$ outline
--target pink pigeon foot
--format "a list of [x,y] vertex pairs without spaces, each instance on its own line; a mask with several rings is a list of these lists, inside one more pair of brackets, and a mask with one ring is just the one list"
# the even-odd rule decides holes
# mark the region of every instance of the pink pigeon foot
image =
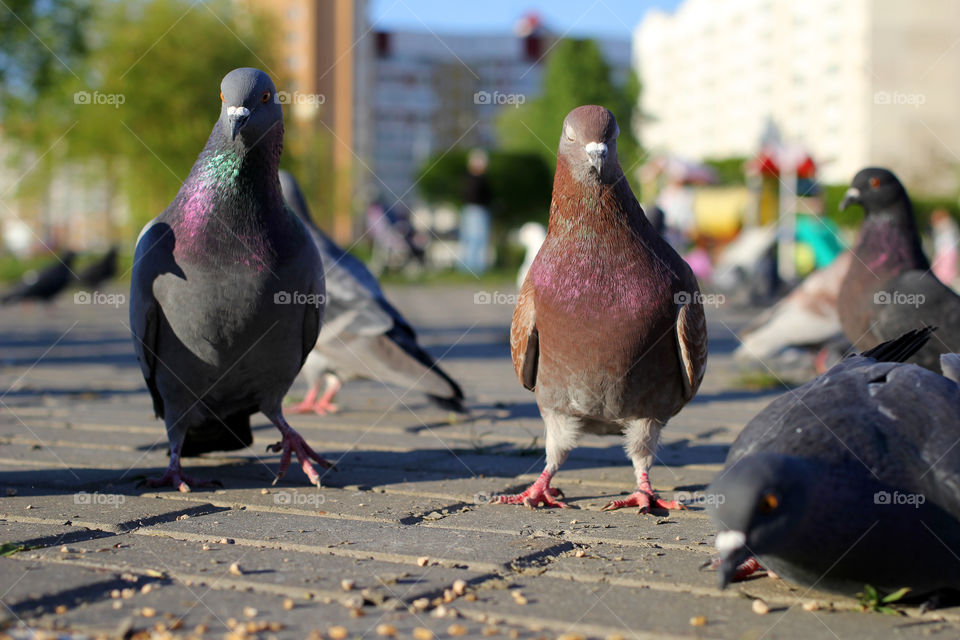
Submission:
[[291,461],[292,453],[295,453],[302,469],[312,485],[320,486],[320,477],[311,460],[316,462],[325,469],[334,468],[333,464],[320,456],[308,445],[302,437],[281,418],[277,425],[283,437],[282,441],[268,446],[266,450],[274,452],[282,452],[280,466],[277,476],[274,481],[274,485],[284,476]]
[[191,492],[191,486],[198,488],[209,488],[223,486],[219,481],[201,481],[193,479],[182,471],[179,455],[173,454],[168,467],[164,474],[159,478],[151,478],[144,480],[141,484],[154,488],[169,486],[175,487],[181,492]]
[[339,409],[339,407],[323,397],[314,404],[312,408],[313,412],[321,416],[330,413],[336,413]]
[[318,386],[313,386],[301,402],[289,408],[290,412],[297,414],[309,413],[314,410],[315,401],[318,394]]
[[653,490],[646,473],[642,473],[640,479],[638,490],[625,499],[621,500],[614,500],[606,504],[602,509],[604,511],[620,509],[626,507],[639,507],[639,513],[649,513],[652,509],[665,510],[686,510],[685,506],[677,501],[667,501],[658,497]]
[[510,495],[501,495],[494,498],[491,502],[502,504],[522,504],[532,509],[542,505],[546,507],[561,508],[570,508],[567,504],[554,498],[564,496],[560,489],[548,486],[552,475],[545,470],[538,479],[528,489],[521,493]]
[[[766,570],[755,557],[751,557],[740,564],[730,581],[735,582],[741,581],[757,572]],[[704,564],[701,568],[707,568],[713,570],[719,569],[721,565],[721,559],[717,557]],[[768,577],[775,579],[780,578],[776,574],[766,569]]]

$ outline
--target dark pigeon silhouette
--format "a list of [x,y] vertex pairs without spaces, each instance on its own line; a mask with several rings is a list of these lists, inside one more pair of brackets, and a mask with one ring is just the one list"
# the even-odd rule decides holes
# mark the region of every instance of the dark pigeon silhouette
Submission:
[[[292,410],[299,412],[315,412],[321,415],[338,410],[332,401],[345,380],[360,378],[373,379],[408,390],[420,391],[442,408],[464,413],[462,388],[418,345],[415,331],[398,311],[386,298],[375,277],[359,259],[341,249],[313,222],[307,203],[296,181],[289,172],[279,171],[280,182],[286,202],[309,230],[320,253],[324,266],[327,296],[324,329],[302,368],[311,389],[304,400]],[[323,393],[318,399],[322,380],[327,385]]]
[[73,251],[67,251],[58,256],[56,262],[40,270],[32,270],[25,273],[20,282],[0,297],[0,304],[10,304],[21,301],[34,300],[49,303],[69,285],[73,276],[71,268],[75,255]]
[[943,353],[960,352],[960,296],[936,278],[922,249],[911,203],[905,189],[895,175],[887,169],[870,167],[859,171],[841,204],[841,209],[856,203],[863,207],[864,217],[853,252],[854,258],[841,286],[838,301],[839,318],[845,334],[858,350],[868,349],[884,341],[891,340],[917,326],[928,325],[940,328],[927,344],[910,361],[933,371],[939,371],[939,356]]
[[960,355],[943,354],[944,376],[904,362],[928,342],[932,328],[909,332],[859,355],[848,357],[820,377],[776,399],[744,428],[729,452],[725,469],[709,488],[709,512],[719,532],[715,543],[721,556],[721,585],[726,586],[749,556],[757,556],[763,566],[796,583],[851,594],[863,591],[866,584],[888,593],[907,586],[917,595],[960,586],[960,407]]
[[86,267],[77,274],[77,278],[81,285],[91,289],[95,289],[104,283],[115,277],[117,268],[117,247],[113,246],[103,256]]
[[549,483],[582,432],[626,435],[626,450],[633,462],[638,488],[628,499],[611,501],[605,509],[635,506],[642,512],[683,506],[657,498],[648,477],[663,425],[693,397],[702,381],[707,357],[706,323],[697,282],[690,268],[649,223],[625,179],[618,160],[616,142],[619,130],[612,112],[600,106],[582,106],[570,112],[562,125],[547,236],[521,288],[511,327],[511,349],[516,373],[526,388],[534,391],[546,429],[546,467],[537,481],[522,494],[498,496],[497,502],[528,505],[567,506],[555,499],[561,493]]
[[283,203],[277,172],[283,137],[282,113],[273,82],[262,71],[245,67],[228,73],[221,83],[221,112],[207,143],[171,206],[145,227],[138,240],[131,285],[130,316],[136,352],[158,416],[164,418],[170,443],[170,466],[161,478],[149,481],[152,486],[173,485],[186,492],[195,482],[182,473],[180,457],[209,451],[241,448],[251,444],[250,415],[260,410],[280,431],[283,441],[267,448],[282,453],[278,478],[284,475],[294,452],[311,483],[319,484],[320,477],[310,460],[329,466],[282,417],[281,402],[318,337],[323,310],[324,284],[321,259],[305,226]]

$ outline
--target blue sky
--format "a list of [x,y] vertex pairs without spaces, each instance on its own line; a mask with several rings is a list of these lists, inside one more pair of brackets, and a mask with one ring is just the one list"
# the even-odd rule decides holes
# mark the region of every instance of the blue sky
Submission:
[[397,29],[423,31],[431,30],[440,33],[510,33],[517,18],[531,11],[539,13],[547,27],[557,33],[575,36],[630,38],[634,28],[651,8],[660,8],[671,12],[681,0],[474,0],[371,0],[369,8],[370,19],[375,25],[375,29]]

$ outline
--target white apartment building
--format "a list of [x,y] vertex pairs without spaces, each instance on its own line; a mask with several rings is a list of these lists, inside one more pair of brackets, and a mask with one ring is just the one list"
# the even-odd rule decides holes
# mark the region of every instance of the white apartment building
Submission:
[[953,0],[803,0],[686,0],[671,14],[652,10],[634,32],[634,62],[641,79],[642,143],[653,151],[661,151],[696,160],[750,155],[758,149],[760,138],[771,122],[780,131],[784,142],[804,144],[821,167],[820,178],[828,183],[846,183],[861,167],[872,164],[888,166],[911,188],[925,194],[956,195],[960,173],[960,2]]

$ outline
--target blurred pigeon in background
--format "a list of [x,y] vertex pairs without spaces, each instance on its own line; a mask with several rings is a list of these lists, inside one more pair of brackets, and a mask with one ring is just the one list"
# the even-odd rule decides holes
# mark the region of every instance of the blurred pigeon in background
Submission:
[[791,347],[818,347],[843,334],[837,309],[839,291],[852,259],[852,254],[848,251],[841,254],[829,265],[810,274],[792,292],[754,320],[740,335],[741,343],[734,352],[734,356],[739,362],[768,361]]
[[49,303],[68,286],[74,275],[71,269],[75,256],[74,251],[67,251],[57,257],[56,262],[40,270],[32,270],[25,273],[20,282],[0,297],[0,304],[10,304],[21,301],[34,300]]
[[117,264],[117,247],[113,246],[103,256],[86,267],[77,274],[78,281],[84,286],[94,289],[116,276]]
[[519,241],[524,246],[525,252],[523,261],[517,273],[517,287],[521,288],[531,265],[546,237],[546,228],[541,224],[537,222],[528,222],[520,227],[518,234]]
[[907,586],[917,595],[945,588],[960,588],[960,420],[960,354],[942,355],[945,376],[903,362],[923,347],[933,329],[914,330],[857,356],[848,357],[825,374],[775,400],[746,426],[730,449],[725,469],[710,487],[710,514],[718,530],[716,545],[721,557],[721,582],[725,587],[745,560],[756,555],[763,566],[797,583],[852,594],[863,591],[866,584],[888,593]]
[[648,478],[663,425],[693,397],[702,381],[707,357],[707,331],[698,285],[689,267],[648,222],[619,166],[616,143],[619,130],[612,112],[600,106],[582,106],[570,112],[562,125],[547,237],[522,286],[511,326],[511,348],[515,369],[526,389],[534,390],[546,430],[546,467],[537,481],[522,494],[498,496],[497,502],[528,505],[567,506],[555,499],[560,493],[549,482],[583,433],[626,434],[626,448],[636,472],[637,490],[628,499],[611,501],[604,509],[637,506],[642,513],[654,508],[682,508],[657,497]]
[[[462,392],[458,384],[441,369],[430,355],[419,346],[415,332],[403,317],[386,299],[376,279],[359,259],[344,251],[319,229],[312,219],[305,199],[295,179],[287,171],[280,171],[279,175],[284,199],[308,229],[321,255],[326,281],[327,300],[324,329],[302,368],[310,389],[304,400],[292,410],[300,413],[313,411],[320,415],[338,410],[332,401],[346,379],[365,378],[424,393],[441,408],[464,413]],[[323,394],[318,398],[322,381],[326,385]]]
[[931,273],[930,265],[922,249],[911,202],[903,186],[894,174],[886,169],[869,167],[858,172],[840,206],[844,209],[852,204],[861,204],[865,213],[853,252],[855,257],[841,286],[838,304],[840,320],[846,337],[859,349],[867,349],[924,324],[941,328],[911,361],[933,371],[939,371],[939,354],[960,351],[960,297]]
[[273,82],[264,72],[245,67],[227,73],[221,84],[221,113],[205,147],[171,205],[143,229],[138,240],[131,285],[130,317],[135,349],[158,416],[164,418],[170,443],[170,465],[161,479],[148,481],[151,486],[172,485],[186,492],[193,483],[181,470],[180,456],[251,445],[250,415],[260,410],[280,431],[283,441],[267,448],[282,453],[277,479],[284,475],[294,452],[311,483],[319,485],[320,478],[311,461],[330,467],[288,424],[281,413],[281,402],[317,339],[323,313],[324,285],[322,263],[311,237],[299,219],[284,205],[277,174],[283,138],[283,118]]

